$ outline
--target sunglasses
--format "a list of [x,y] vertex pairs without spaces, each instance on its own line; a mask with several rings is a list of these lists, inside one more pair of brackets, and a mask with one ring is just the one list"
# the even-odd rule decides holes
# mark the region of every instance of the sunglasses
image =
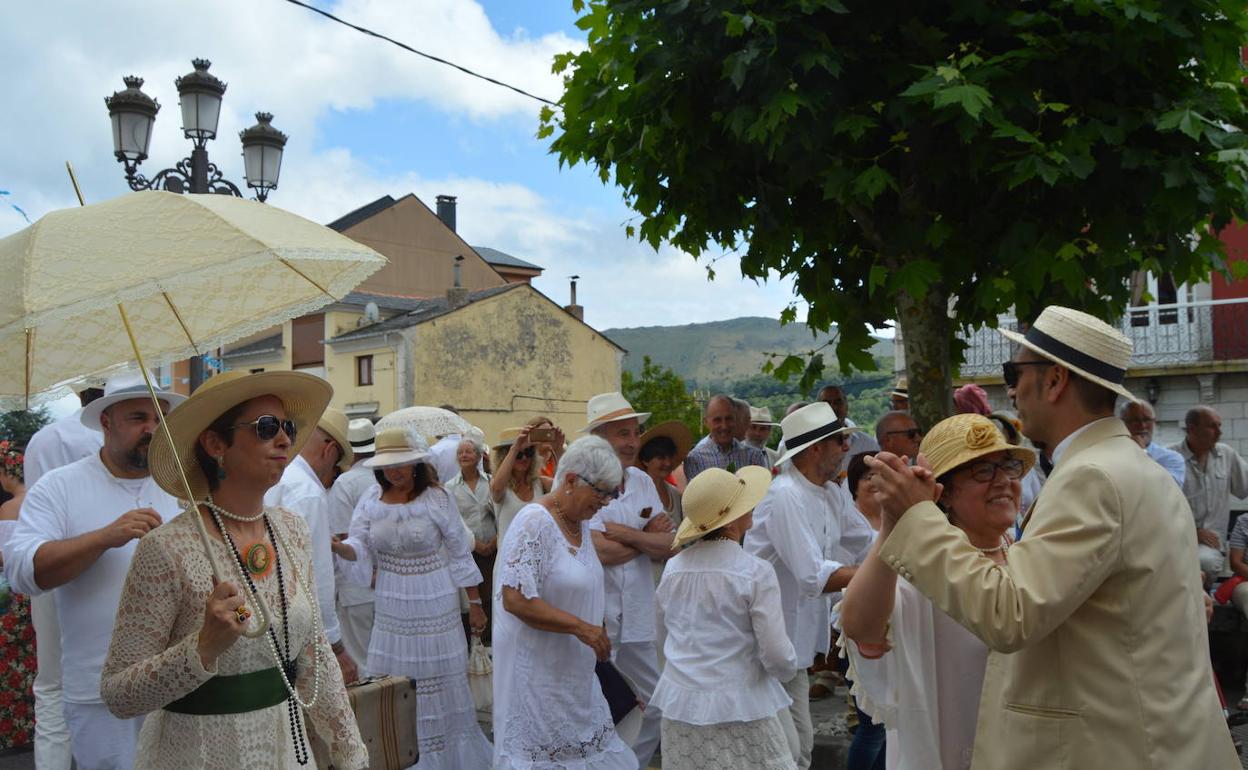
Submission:
[[998,469],[1004,474],[1007,479],[1014,480],[1020,479],[1023,474],[1024,463],[1016,458],[1010,458],[1000,462],[982,461],[970,465],[970,477],[979,482],[991,482],[996,476]]
[[297,434],[296,424],[290,419],[280,419],[272,415],[262,415],[255,420],[231,425],[232,429],[247,426],[254,426],[257,437],[262,441],[266,441],[274,439],[280,429],[293,443]]
[[517,459],[532,459],[535,455],[536,449],[534,446],[531,446],[517,453]]
[[883,434],[888,436],[895,435],[904,435],[911,440],[917,440],[922,436],[922,432],[917,428],[910,428],[912,429],[887,431]]
[[617,488],[609,489],[605,490],[581,478],[581,482],[590,487],[600,499],[607,500],[613,500],[619,497],[621,491]]
[[1007,388],[1013,388],[1017,386],[1019,380],[1021,367],[1030,366],[1051,366],[1053,362],[1045,361],[1025,361],[1021,362],[1013,361],[1008,361],[1003,364],[1003,378]]

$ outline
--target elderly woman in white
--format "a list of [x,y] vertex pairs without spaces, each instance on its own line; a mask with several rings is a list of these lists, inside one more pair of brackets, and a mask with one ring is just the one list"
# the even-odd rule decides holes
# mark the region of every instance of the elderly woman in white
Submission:
[[[988,648],[884,563],[879,553],[891,530],[886,518],[870,553],[849,584],[839,607],[842,634],[838,643],[849,660],[849,674],[860,709],[886,726],[886,767],[890,770],[963,770],[970,767]],[[938,502],[952,524],[964,531],[969,542],[998,564],[1008,564],[1009,532],[1017,516],[1021,491],[1020,480],[1037,461],[1033,451],[1007,443],[992,421],[977,414],[960,414],[935,424],[919,447],[943,489]]]
[[573,768],[577,770],[637,770],[637,758],[617,735],[609,708],[595,674],[595,661],[608,659],[611,646],[603,625],[605,608],[603,571],[589,533],[588,520],[617,493],[624,472],[613,448],[602,438],[588,436],[571,443],[558,464],[555,489],[519,510],[500,551],[496,567],[494,650],[494,770]]
[[672,547],[693,543],[669,561],[656,594],[660,620],[666,629],[665,666],[651,702],[661,709],[664,770],[691,770],[695,768],[789,770],[795,765],[778,713],[792,702],[781,683],[792,678],[799,667],[796,652],[786,633],[777,578],[771,564],[742,550],[741,541],[752,522],[752,510],[764,496],[772,479],[769,470],[751,465],[733,474],[715,467],[702,472],[688,486],[683,495],[684,518]]

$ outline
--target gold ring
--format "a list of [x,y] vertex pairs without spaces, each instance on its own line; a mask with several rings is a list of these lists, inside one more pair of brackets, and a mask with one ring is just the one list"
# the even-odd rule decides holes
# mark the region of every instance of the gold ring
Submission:
[[244,604],[243,606],[236,607],[235,611],[237,619],[240,623],[245,623],[250,615]]

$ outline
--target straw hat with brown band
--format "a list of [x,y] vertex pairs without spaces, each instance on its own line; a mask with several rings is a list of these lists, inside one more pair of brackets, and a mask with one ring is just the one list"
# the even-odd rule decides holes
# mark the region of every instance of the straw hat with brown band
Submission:
[[430,457],[429,447],[423,436],[417,432],[404,428],[390,428],[382,431],[376,435],[375,455],[362,463],[365,467],[377,469],[416,464]]
[[[676,452],[673,458],[673,466],[678,466],[685,459],[693,445],[693,434],[684,423],[678,420],[673,420],[658,424],[648,429],[641,435],[638,446],[643,449],[648,442],[656,438],[663,437],[669,438],[675,445]],[[641,467],[640,455],[635,463],[636,467]]]
[[340,470],[345,471],[350,469],[354,462],[354,450],[349,438],[349,421],[345,414],[339,410],[331,407],[327,407],[318,422],[317,426],[333,439],[341,451],[340,461],[336,464]]
[[590,433],[596,428],[608,423],[628,419],[636,418],[642,424],[650,417],[652,413],[636,412],[620,392],[611,392],[593,396],[587,404],[587,426],[580,431]]
[[745,466],[734,474],[719,468],[710,468],[701,472],[688,484],[682,497],[683,520],[673,540],[674,550],[730,523],[753,510],[766,494],[772,479],[770,471],[760,466]]
[[1006,329],[997,329],[1002,335],[1043,357],[1066,367],[1075,373],[1134,402],[1138,398],[1122,385],[1133,351],[1132,342],[1123,333],[1091,315],[1066,307],[1052,305],[1045,308],[1025,335]]

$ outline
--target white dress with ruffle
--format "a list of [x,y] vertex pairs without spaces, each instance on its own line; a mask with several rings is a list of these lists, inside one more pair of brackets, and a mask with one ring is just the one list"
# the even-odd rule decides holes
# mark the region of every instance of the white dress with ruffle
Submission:
[[[502,608],[501,587],[494,597],[496,624],[494,630],[494,770],[637,770],[637,758],[615,731],[610,711],[595,674],[595,653],[573,635],[535,629]],[[529,504],[518,512],[497,560],[495,573],[501,586],[514,588],[527,598],[538,598],[595,626],[603,622],[605,606],[603,571],[593,544],[587,522],[581,522],[581,547],[571,546],[548,511],[539,504]]]
[[472,543],[450,495],[440,488],[429,488],[410,503],[395,504],[382,502],[380,485],[369,490],[356,506],[347,541],[358,555],[350,576],[364,584],[376,565],[375,617],[366,666],[369,676],[391,675],[411,677],[417,689],[418,770],[489,767],[492,748],[476,720],[476,711],[467,680],[467,647],[460,614],[459,588],[479,586],[483,579],[471,556]]

